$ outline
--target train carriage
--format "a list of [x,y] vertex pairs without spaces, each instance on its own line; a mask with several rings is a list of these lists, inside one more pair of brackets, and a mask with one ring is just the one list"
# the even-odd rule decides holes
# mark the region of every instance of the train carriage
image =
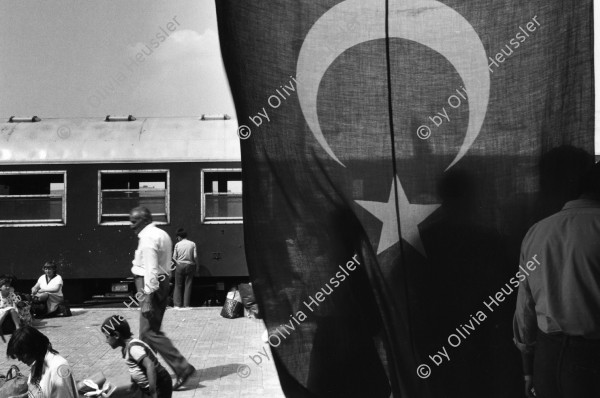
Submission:
[[173,237],[177,228],[184,227],[198,246],[201,266],[197,273],[196,284],[224,286],[228,282],[248,279],[243,245],[241,165],[237,123],[226,116],[194,118],[143,118],[106,116],[106,119],[11,119],[0,124],[0,237],[2,244],[0,255],[0,273],[14,274],[24,286],[40,276],[42,263],[51,259],[59,261],[61,274],[65,280],[65,293],[72,303],[83,302],[110,289],[111,284],[129,276],[137,239],[129,227],[128,211],[135,206],[146,206],[153,212],[155,222]]

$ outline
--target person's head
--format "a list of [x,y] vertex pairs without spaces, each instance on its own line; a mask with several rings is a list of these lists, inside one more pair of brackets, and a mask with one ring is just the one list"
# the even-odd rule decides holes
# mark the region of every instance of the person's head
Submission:
[[56,275],[57,271],[57,264],[53,261],[48,261],[42,267],[44,272],[47,276],[52,277]]
[[583,149],[569,145],[562,145],[548,151],[541,156],[539,165],[540,179],[540,194],[544,197],[546,201],[554,201],[552,212],[560,209],[567,202],[575,199],[580,196],[582,183],[585,173],[594,163],[594,156]]
[[145,207],[136,207],[130,211],[130,215],[129,219],[131,224],[130,227],[137,235],[148,225],[152,223],[152,215],[150,211]]
[[16,359],[30,367],[35,362],[31,372],[32,382],[37,382],[41,379],[43,367],[44,359],[48,351],[56,354],[58,352],[53,349],[48,338],[42,333],[36,329],[30,326],[23,326],[15,331],[12,335],[7,346],[7,355],[9,358]]
[[120,346],[125,346],[125,341],[132,337],[132,334],[128,322],[120,315],[112,315],[105,320],[102,325],[101,328],[102,333],[106,336],[106,342],[114,349]]
[[590,167],[583,177],[582,182],[581,196],[583,197],[597,199],[595,200],[600,200],[600,162]]
[[8,273],[0,275],[0,279],[8,279],[12,287],[12,285],[17,279],[13,274],[9,274]]
[[8,295],[9,291],[10,293],[11,284],[11,280],[8,278],[0,278],[0,293],[4,296]]
[[184,228],[180,228],[176,231],[176,235],[178,239],[178,240],[182,240],[187,238],[187,233]]

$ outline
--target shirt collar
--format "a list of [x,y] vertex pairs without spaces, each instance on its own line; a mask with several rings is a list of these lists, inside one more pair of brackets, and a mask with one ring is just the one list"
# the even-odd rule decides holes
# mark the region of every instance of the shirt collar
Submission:
[[153,222],[147,225],[138,233],[138,237],[142,237],[143,234],[147,233],[154,227],[154,223]]
[[578,208],[600,208],[600,201],[592,199],[577,199],[568,202],[564,205],[563,210]]

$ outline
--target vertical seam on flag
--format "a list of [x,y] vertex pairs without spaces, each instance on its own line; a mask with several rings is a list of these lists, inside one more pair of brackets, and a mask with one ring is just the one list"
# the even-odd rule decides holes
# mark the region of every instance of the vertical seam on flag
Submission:
[[408,288],[406,274],[406,268],[405,255],[403,247],[400,218],[398,192],[398,178],[395,145],[393,115],[392,86],[391,75],[390,39],[389,32],[389,0],[385,0],[385,35],[386,57],[386,68],[388,95],[388,111],[392,157],[393,179],[393,184],[395,192],[395,204],[399,242],[400,255],[403,278],[404,292],[404,296],[407,310],[408,326],[407,324],[409,342],[415,362],[417,359],[414,343],[412,327],[412,316],[408,294]]

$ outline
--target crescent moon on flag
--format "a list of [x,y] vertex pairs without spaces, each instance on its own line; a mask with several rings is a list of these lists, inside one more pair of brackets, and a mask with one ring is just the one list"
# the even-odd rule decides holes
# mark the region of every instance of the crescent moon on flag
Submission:
[[[479,36],[469,22],[460,14],[441,2],[432,0],[389,1],[389,37],[405,39],[427,46],[445,57],[454,67],[462,79],[468,96],[469,112],[469,121],[466,135],[459,151],[446,170],[458,162],[467,152],[479,134],[486,115],[490,90],[490,79],[487,55]],[[319,123],[317,111],[317,96],[320,83],[329,66],[346,50],[358,44],[372,40],[385,39],[385,1],[347,0],[333,7],[320,17],[307,34],[299,53],[296,77],[299,102],[306,121],[317,141],[332,158],[345,167],[335,154],[325,139]]]

